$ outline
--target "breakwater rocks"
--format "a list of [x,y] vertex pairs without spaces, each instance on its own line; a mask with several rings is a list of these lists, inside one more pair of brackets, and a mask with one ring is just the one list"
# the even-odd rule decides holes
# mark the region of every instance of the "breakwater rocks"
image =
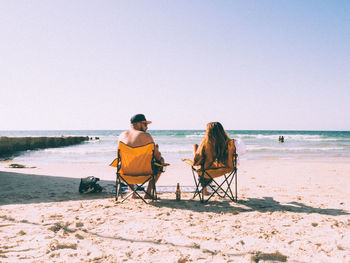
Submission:
[[81,143],[81,142],[89,140],[89,137],[77,136],[69,136],[67,137],[63,136],[61,137],[0,137],[0,157],[8,157],[18,152],[22,151],[40,149],[51,148],[65,146],[73,145]]

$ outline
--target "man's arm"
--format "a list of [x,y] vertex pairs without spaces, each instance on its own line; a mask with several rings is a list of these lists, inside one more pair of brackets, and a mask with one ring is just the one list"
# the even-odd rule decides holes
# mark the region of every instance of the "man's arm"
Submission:
[[157,161],[162,161],[163,158],[162,157],[160,151],[159,153],[159,148],[158,144],[155,144],[155,149],[154,156]]
[[121,133],[118,138],[118,142],[121,142],[126,143],[125,139],[126,141],[126,131],[125,131]]
[[159,153],[159,148],[158,144],[155,143],[152,137],[149,133],[145,133],[146,136],[147,134],[148,138],[145,140],[149,141],[146,143],[154,143],[155,145],[154,154],[154,158],[158,161],[162,161],[163,159],[160,152]]

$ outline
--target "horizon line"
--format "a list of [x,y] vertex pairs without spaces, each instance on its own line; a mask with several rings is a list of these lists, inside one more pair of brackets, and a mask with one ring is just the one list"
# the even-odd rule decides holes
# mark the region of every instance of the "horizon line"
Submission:
[[[0,132],[22,131],[28,132],[35,131],[123,131],[127,129],[31,129],[25,130],[17,129],[9,130],[11,129],[7,130],[0,130]],[[308,130],[302,129],[224,129],[227,131],[301,131],[299,132],[308,131],[316,131],[323,132],[321,131],[336,132],[340,132],[338,131],[345,132],[350,132],[350,130],[328,130],[326,129],[322,130],[312,129]],[[148,129],[148,131],[205,131],[205,129]]]

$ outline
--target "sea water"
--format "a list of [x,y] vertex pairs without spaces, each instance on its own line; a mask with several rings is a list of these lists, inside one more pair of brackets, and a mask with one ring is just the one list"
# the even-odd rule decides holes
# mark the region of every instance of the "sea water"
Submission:
[[[229,137],[243,141],[246,146],[246,153],[240,156],[240,160],[259,160],[263,159],[290,160],[296,159],[303,160],[344,161],[350,161],[350,131],[284,131],[250,130],[227,130]],[[109,164],[116,156],[117,141],[122,130],[56,130],[54,131],[0,131],[0,136],[89,136],[90,140],[78,145],[56,148],[29,151],[23,152],[14,157],[14,161],[21,163],[43,163],[79,162],[100,163]],[[148,130],[155,142],[159,144],[160,151],[167,162],[174,164],[181,163],[181,158],[191,158],[193,144],[199,144],[204,137],[206,131],[202,130]],[[284,144],[278,141],[279,136],[284,136]]]

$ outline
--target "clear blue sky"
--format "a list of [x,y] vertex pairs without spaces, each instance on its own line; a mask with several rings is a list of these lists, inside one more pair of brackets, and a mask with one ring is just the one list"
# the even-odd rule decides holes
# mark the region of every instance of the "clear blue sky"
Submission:
[[129,118],[136,113],[144,113],[152,122],[151,129],[204,129],[207,122],[220,120],[226,129],[293,129],[316,130],[350,130],[350,1],[325,0],[261,1],[206,1],[202,0],[166,1],[115,1],[76,1],[72,0],[42,1],[24,1],[0,0],[0,130],[23,129],[124,129],[129,127]]

